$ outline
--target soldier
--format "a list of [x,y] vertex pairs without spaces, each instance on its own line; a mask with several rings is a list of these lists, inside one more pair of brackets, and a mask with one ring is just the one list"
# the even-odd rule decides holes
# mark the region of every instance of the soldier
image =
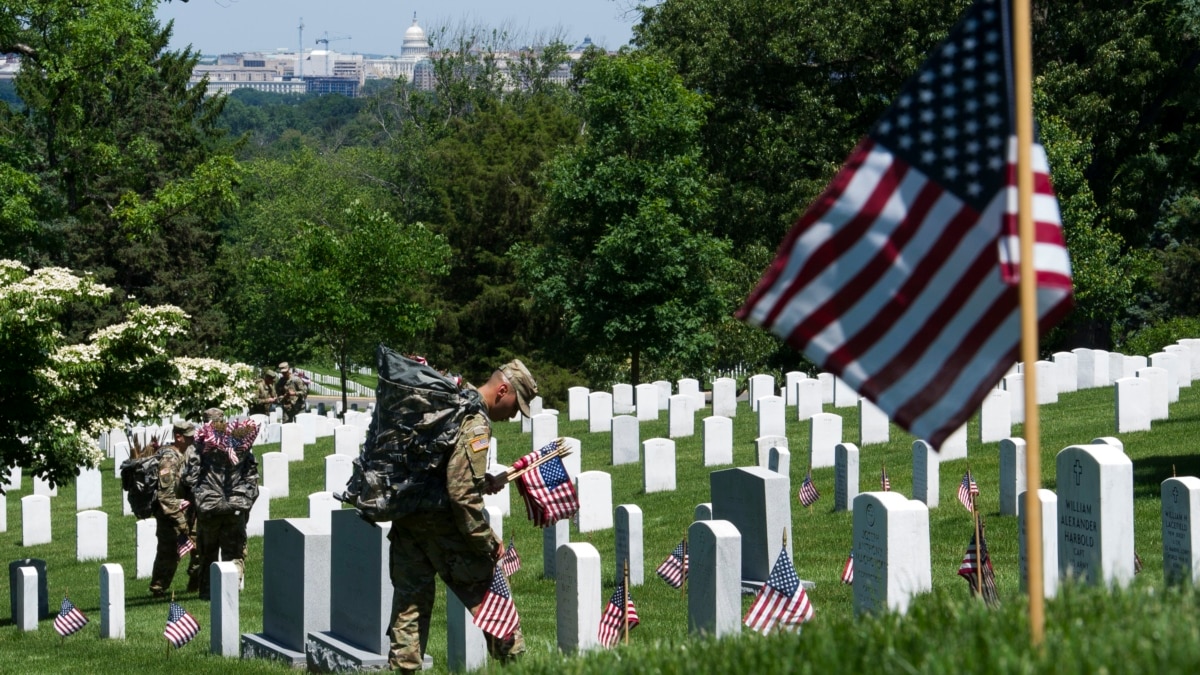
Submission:
[[[194,540],[189,523],[188,514],[189,502],[182,498],[183,490],[181,475],[183,471],[185,454],[195,435],[195,425],[188,421],[176,422],[173,428],[174,443],[162,447],[158,452],[159,468],[159,482],[153,512],[157,525],[157,547],[150,585],[150,593],[157,598],[163,596],[172,583],[180,558],[191,550],[194,559]],[[189,577],[197,570],[189,568]],[[189,589],[193,584],[189,580]]]
[[257,461],[251,449],[259,427],[252,419],[227,423],[221,410],[211,407],[204,412],[206,422],[196,432],[196,446],[188,456],[187,480],[192,487],[197,515],[200,598],[208,599],[210,591],[209,566],[219,558],[236,563],[240,577],[244,576],[244,558],[246,547],[246,525],[250,510],[259,493],[259,478]]
[[[439,576],[473,614],[477,613],[492,580],[494,570],[504,548],[483,516],[483,494],[497,492],[504,481],[490,479],[486,473],[491,419],[509,419],[518,408],[528,416],[530,400],[538,394],[535,380],[521,361],[514,360],[494,371],[488,382],[478,388],[484,411],[466,416],[460,426],[453,450],[446,461],[446,487],[450,504],[448,510],[418,513],[394,520],[389,534],[390,574],[394,589],[390,642],[389,666],[402,672],[419,672],[427,644],[435,597],[435,576]],[[490,655],[504,663],[524,652],[523,637],[519,627],[504,641],[485,634]]]
[[297,414],[304,411],[308,388],[301,378],[292,376],[290,367],[287,362],[282,362],[278,365],[279,379],[275,384],[275,392],[283,413],[283,423],[289,423],[294,422]]
[[249,410],[249,414],[256,414],[269,415],[269,410],[271,405],[276,402],[275,385],[276,373],[269,369],[264,369],[261,374],[261,379],[258,384],[254,401]]

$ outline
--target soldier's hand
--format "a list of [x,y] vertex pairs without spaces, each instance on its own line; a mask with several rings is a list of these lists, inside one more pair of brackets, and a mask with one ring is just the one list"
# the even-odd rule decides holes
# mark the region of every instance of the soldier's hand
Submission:
[[504,474],[495,475],[491,474],[486,474],[486,483],[483,490],[485,494],[495,494],[502,490],[507,483],[507,476]]

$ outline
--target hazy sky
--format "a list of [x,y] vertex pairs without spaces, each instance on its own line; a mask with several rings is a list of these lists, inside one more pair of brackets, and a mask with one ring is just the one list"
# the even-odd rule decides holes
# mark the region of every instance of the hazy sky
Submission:
[[547,34],[561,35],[568,44],[576,44],[589,35],[595,43],[615,51],[630,40],[635,14],[629,11],[639,0],[191,0],[187,3],[176,0],[162,3],[157,14],[161,21],[176,20],[172,47],[182,48],[190,44],[204,55],[240,51],[267,51],[282,47],[295,50],[299,43],[298,26],[302,17],[304,48],[315,48],[315,40],[328,33],[334,51],[399,54],[404,32],[412,23],[414,11],[420,26],[427,30],[438,26],[481,25],[491,28],[505,27],[528,38]]

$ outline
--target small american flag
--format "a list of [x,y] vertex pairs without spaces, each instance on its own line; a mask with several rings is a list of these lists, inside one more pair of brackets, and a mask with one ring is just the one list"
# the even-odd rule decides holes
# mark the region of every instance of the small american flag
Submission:
[[686,539],[681,541],[668,557],[661,563],[656,572],[665,582],[675,588],[680,588],[686,578],[688,567],[688,555],[686,551]]
[[809,507],[819,499],[820,495],[813,482],[810,468],[800,488],[798,496],[799,500],[804,507]]
[[881,472],[881,490],[886,492],[891,490],[890,481],[888,474],[886,470],[886,466],[883,466]]
[[500,563],[503,572],[505,576],[510,576],[520,570],[521,566],[521,561],[518,553],[511,538],[509,543],[501,558]]
[[53,624],[57,633],[64,637],[72,634],[82,629],[89,621],[86,617],[68,598],[64,597],[62,602],[60,611],[54,620]]
[[1143,570],[1143,562],[1139,555],[1135,551],[1134,560],[1134,573],[1137,574],[1141,573]]
[[[602,616],[599,631],[599,640],[604,647],[612,647],[618,642],[624,630],[624,625],[627,617],[629,628],[631,629],[640,623],[639,618],[631,597],[626,591],[624,582],[618,584]],[[624,614],[621,610],[624,606]]]
[[169,608],[167,623],[163,634],[172,646],[179,648],[191,641],[200,631],[200,627],[192,615],[184,610],[181,605],[171,601]]
[[[984,601],[990,606],[995,606],[999,604],[999,598],[995,583],[994,571],[983,532],[982,518],[980,518],[979,531],[982,544],[977,548],[975,535],[973,535],[963,560],[957,573],[966,579],[973,594],[977,595],[981,591],[978,587],[980,576],[982,576]],[[982,575],[979,570],[980,556],[982,560]],[[981,557],[978,549],[982,549]]]
[[177,543],[177,547],[179,558],[181,559],[195,549],[195,544],[191,538],[187,534],[181,535]]
[[841,582],[844,584],[852,584],[854,576],[854,559],[853,552],[851,552],[843,568],[841,576]]
[[[579,508],[578,496],[574,485],[566,471],[561,458],[555,457],[522,474],[518,479],[517,486],[524,500],[528,516],[536,527],[545,528],[564,518],[571,517]],[[559,449],[562,439],[557,439],[541,449],[533,452],[518,460],[513,466],[513,470],[519,470],[535,462],[543,456],[555,452]]]
[[781,552],[766,582],[759,592],[743,620],[744,624],[751,629],[765,634],[776,626],[783,628],[794,628],[813,617],[814,610],[798,577],[785,547]]
[[492,582],[474,619],[474,624],[486,633],[501,640],[507,639],[519,625],[519,619],[516,607],[512,599],[511,592],[501,568],[498,564],[494,570]]
[[969,469],[964,474],[958,489],[957,495],[958,499],[968,511],[974,511],[973,506],[976,498],[979,494],[979,489]]

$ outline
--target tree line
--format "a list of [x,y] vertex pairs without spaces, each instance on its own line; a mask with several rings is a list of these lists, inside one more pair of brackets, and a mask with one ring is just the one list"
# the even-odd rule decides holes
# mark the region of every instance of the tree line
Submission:
[[[573,62],[560,42],[527,54],[506,73],[487,55],[506,38],[488,30],[433,33],[435,88],[422,92],[401,81],[372,82],[361,98],[272,95],[246,91],[211,98],[187,82],[199,54],[168,49],[170,29],[153,19],[154,1],[13,0],[0,9],[0,52],[21,54],[23,68],[0,103],[0,258],[84,272],[115,290],[111,302],[72,307],[63,328],[81,335],[115,317],[128,302],[177,305],[190,316],[190,331],[170,339],[177,352],[264,364],[310,358],[368,365],[379,341],[479,382],[495,364],[517,356],[532,362],[549,397],[563,398],[568,384],[701,376],[742,367],[787,370],[806,367],[801,355],[730,318],[768,263],[783,236],[967,4],[966,0],[843,3],[826,0],[668,0],[640,8],[633,43],[614,55],[592,50]],[[1075,312],[1042,346],[1046,352],[1085,346],[1147,353],[1178,337],[1200,334],[1200,183],[1197,113],[1200,11],[1194,4],[1100,2],[1039,4],[1034,11],[1036,113],[1060,202],[1077,285]],[[549,75],[562,63],[571,63],[571,82],[555,85]]]

